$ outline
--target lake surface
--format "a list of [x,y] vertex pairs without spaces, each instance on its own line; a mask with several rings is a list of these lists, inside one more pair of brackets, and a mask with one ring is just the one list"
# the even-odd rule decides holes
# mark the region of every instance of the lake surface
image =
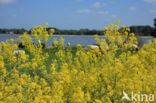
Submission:
[[[91,45],[92,44],[96,44],[96,43],[93,36],[63,36],[63,37],[65,41],[65,46],[69,41],[71,44],[72,45],[81,44],[83,46]],[[10,35],[0,34],[0,43],[2,41],[6,41],[8,39],[12,39],[10,38],[16,39],[19,37],[16,35]],[[145,43],[148,43],[149,40],[153,40],[153,38],[151,37],[146,37],[148,38],[145,37],[140,39]],[[47,45],[51,45],[53,41],[54,38],[57,38],[59,41],[59,36],[54,36],[51,38],[50,39],[47,43]],[[98,37],[101,39],[106,38],[104,37]]]

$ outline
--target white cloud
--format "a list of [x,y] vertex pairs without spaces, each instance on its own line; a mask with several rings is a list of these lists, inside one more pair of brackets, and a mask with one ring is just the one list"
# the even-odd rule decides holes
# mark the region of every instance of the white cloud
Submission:
[[97,2],[92,5],[97,8],[98,8],[102,6],[103,5],[99,2]]
[[80,9],[82,10],[78,10],[77,13],[82,14],[92,14],[101,15],[105,15],[109,13],[108,11],[95,11],[88,9]]
[[105,15],[109,13],[108,11],[97,11],[96,14],[103,15]]
[[0,0],[0,4],[8,4],[16,2],[18,0]]
[[95,2],[93,5],[94,6],[92,7],[99,8],[103,7],[107,4],[99,2]]
[[151,3],[152,4],[156,4],[156,0],[144,0],[144,2]]
[[150,10],[149,13],[152,14],[156,14],[156,10]]
[[87,13],[91,13],[91,10],[87,9],[80,9],[82,10],[79,10],[76,12],[81,14],[84,13],[86,14]]
[[136,7],[129,7],[130,12],[131,11],[135,11],[136,9]]

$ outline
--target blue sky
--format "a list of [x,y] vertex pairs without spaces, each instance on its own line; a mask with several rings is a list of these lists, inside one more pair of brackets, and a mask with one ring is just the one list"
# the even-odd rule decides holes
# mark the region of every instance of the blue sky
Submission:
[[124,24],[128,26],[133,25],[149,25],[153,26],[153,19],[156,18],[156,0],[0,0],[0,28],[24,28],[29,29],[35,25],[41,25],[45,22],[49,22],[49,26],[58,28],[63,29],[78,29],[82,28],[97,29],[103,29],[103,27],[115,22],[116,20],[120,20],[122,25],[123,24]]

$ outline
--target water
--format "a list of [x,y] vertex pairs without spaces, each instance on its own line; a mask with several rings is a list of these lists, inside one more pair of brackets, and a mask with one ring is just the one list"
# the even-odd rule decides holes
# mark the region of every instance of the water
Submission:
[[[93,36],[63,36],[63,37],[65,41],[65,46],[69,41],[71,44],[72,45],[81,44],[83,46],[94,44],[96,44],[96,43]],[[12,39],[10,38],[16,39],[19,37],[16,35],[10,35],[0,34],[0,43],[2,41],[6,41],[8,39]],[[50,39],[47,43],[47,45],[51,45],[53,41],[54,38],[58,38],[56,39],[59,40],[59,36],[54,36],[51,38]],[[142,38],[142,40],[144,43],[148,43],[149,40],[153,40],[152,36],[151,38],[147,37],[148,38]],[[100,39],[103,39],[105,37],[100,37]]]
[[[67,44],[69,41],[71,45],[75,45],[80,44],[83,46],[94,44],[96,44],[95,39],[94,41],[94,37],[80,36],[63,36],[64,40],[65,40],[65,44]],[[59,36],[55,36],[51,38],[50,39],[47,43],[49,45],[51,45],[54,38],[57,38],[59,41]],[[105,37],[100,37],[101,39]]]

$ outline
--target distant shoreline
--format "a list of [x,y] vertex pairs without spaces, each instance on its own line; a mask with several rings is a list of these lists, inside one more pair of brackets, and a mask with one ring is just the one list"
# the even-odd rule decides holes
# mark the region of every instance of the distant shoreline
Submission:
[[[68,37],[66,36],[70,37],[68,36],[73,37],[94,37],[94,35],[72,35],[66,34],[68,35],[64,34],[63,35],[57,34],[59,35],[55,34],[52,36],[61,36]],[[4,35],[15,36],[19,36],[24,34],[1,34]],[[147,38],[155,38],[152,36],[138,36],[136,37]],[[97,35],[100,37],[106,37],[103,35]]]

